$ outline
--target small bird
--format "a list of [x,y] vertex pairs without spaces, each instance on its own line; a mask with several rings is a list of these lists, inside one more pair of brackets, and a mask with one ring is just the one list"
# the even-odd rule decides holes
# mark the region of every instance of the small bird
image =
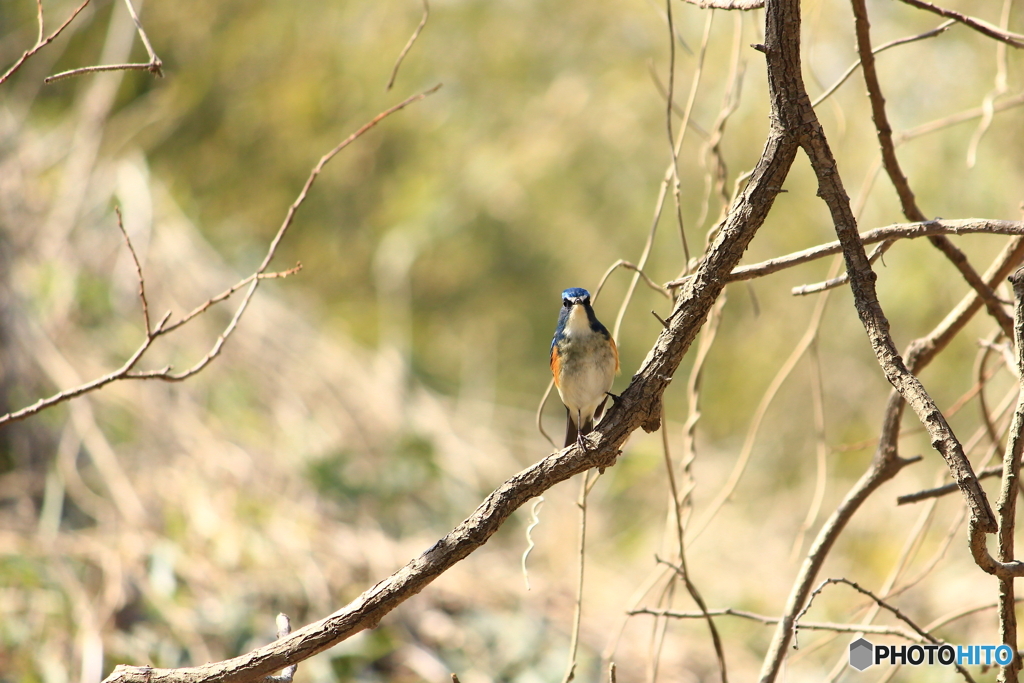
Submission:
[[617,347],[608,330],[597,319],[592,306],[589,292],[581,288],[569,288],[562,293],[562,306],[550,350],[550,365],[559,394],[567,412],[565,448],[574,443],[584,449],[583,436],[593,431],[595,420],[600,418],[615,376],[620,368]]

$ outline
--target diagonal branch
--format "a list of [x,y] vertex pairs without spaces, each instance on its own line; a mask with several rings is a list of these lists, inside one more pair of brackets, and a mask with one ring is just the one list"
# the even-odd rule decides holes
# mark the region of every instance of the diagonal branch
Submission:
[[85,8],[89,4],[90,0],[84,0],[59,27],[48,36],[44,38],[43,33],[42,8],[41,2],[39,5],[39,36],[35,45],[31,48],[23,53],[21,57],[0,77],[0,84],[2,84],[10,78],[27,60],[49,44],[61,34],[64,30]]
[[1024,35],[1005,31],[985,21],[920,0],[901,0],[905,3],[914,7],[935,13],[940,16],[952,19],[984,35],[1017,48],[1024,48]]
[[[870,37],[870,27],[865,0],[852,0],[858,49],[884,166],[897,192],[903,212],[908,220],[916,222],[926,221],[926,217],[917,204],[914,194],[896,156],[892,130],[886,112],[885,101],[875,67],[875,59]],[[1013,322],[1002,309],[995,294],[982,280],[962,252],[946,236],[936,235],[928,238],[954,265],[965,279],[980,295],[993,315],[1009,335]]]

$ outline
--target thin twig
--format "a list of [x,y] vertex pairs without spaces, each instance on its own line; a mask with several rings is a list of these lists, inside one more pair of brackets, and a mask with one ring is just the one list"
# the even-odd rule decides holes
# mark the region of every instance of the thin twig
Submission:
[[[982,103],[983,114],[980,122],[971,139],[967,152],[967,168],[973,168],[976,162],[978,149],[985,134],[989,129],[994,118],[994,103],[997,98],[1005,94],[1008,90],[1007,65],[1007,44],[999,41],[996,45],[996,71],[994,88],[985,97]],[[1004,31],[1008,28],[1013,0],[1004,0],[1000,21],[1000,29]]]
[[901,0],[906,4],[929,11],[944,17],[952,19],[964,25],[989,37],[1017,48],[1024,48],[1024,35],[1005,31],[982,20],[920,0]]
[[527,591],[531,590],[527,565],[528,558],[536,544],[532,537],[532,531],[540,522],[539,511],[545,501],[544,497],[540,495],[531,507],[530,516],[530,522],[525,530],[525,534],[528,544],[521,557],[521,569]]
[[[943,33],[956,22],[951,19],[944,22],[934,29],[926,32],[894,40],[872,49],[872,54],[876,55],[891,48],[913,42],[937,36]],[[834,93],[861,65],[861,60],[857,59],[842,75],[839,79],[812,102],[812,107],[816,107]]]
[[579,511],[578,563],[577,584],[577,590],[574,604],[573,619],[567,667],[561,683],[570,683],[575,677],[581,623],[584,582],[586,539],[587,509],[588,486],[591,470],[584,472],[577,504]]
[[[672,6],[672,0],[666,0],[666,10],[670,48],[668,86],[666,100],[666,124],[672,171],[673,195],[677,221],[684,253],[684,264],[690,264],[690,255],[682,213],[681,198],[681,185],[678,166],[678,151],[675,145],[672,122],[674,97],[675,67],[675,33]],[[681,125],[681,136],[685,131],[690,117],[703,70],[703,66],[713,20],[714,12],[710,12],[707,17],[698,60],[698,64],[691,86],[689,97]]]
[[653,281],[645,272],[634,264],[623,259],[619,259],[608,268],[603,275],[593,295],[593,300],[596,300],[611,274],[618,268],[624,268],[638,274],[651,289],[663,295],[667,299],[671,301],[671,295],[667,289]]
[[[769,408],[783,385],[807,350],[816,338],[829,296],[825,294],[818,299],[804,333],[793,349],[789,356],[781,366],[764,392],[751,419],[739,454],[727,481],[709,505],[700,521],[689,530],[688,542],[692,543],[707,529],[722,507],[733,494],[751,458],[759,431]],[[837,270],[839,264],[835,263],[832,270]]]
[[744,11],[759,9],[764,7],[764,0],[683,0],[689,4],[695,5],[703,9],[737,10]]
[[[944,485],[924,490],[909,494],[905,494],[897,497],[897,505],[903,505],[922,501],[923,500],[944,496],[959,490],[955,482],[951,482]],[[977,475],[979,480],[1002,475],[1003,469],[1001,465],[986,468],[978,472]]]
[[421,33],[427,22],[430,12],[428,0],[422,0],[423,8],[423,15],[418,25],[398,56],[386,86],[386,91],[390,91],[394,84],[399,69],[406,56]]
[[[895,224],[870,230],[860,234],[861,243],[867,245],[893,239],[912,239],[937,235],[987,234],[1004,235],[1024,235],[1024,222],[982,219],[943,220],[937,219],[918,223]],[[842,248],[839,241],[824,244],[758,263],[736,268],[728,277],[729,281],[736,281],[753,279],[841,252]],[[685,278],[666,283],[666,287],[677,287],[685,283]]]
[[[280,273],[266,273],[267,268],[299,208],[305,200],[310,189],[325,165],[342,150],[388,116],[431,94],[441,87],[440,85],[410,97],[376,116],[322,157],[311,173],[298,197],[289,208],[285,219],[271,243],[264,259],[255,272],[221,294],[210,299],[176,322],[168,324],[171,313],[166,313],[156,326],[148,330],[144,340],[128,360],[118,369],[77,387],[60,391],[23,409],[0,416],[0,426],[26,418],[50,407],[98,389],[112,382],[124,379],[154,379],[166,381],[181,381],[199,372],[219,355],[226,341],[235,330],[261,280],[288,276],[301,269],[301,264]],[[247,284],[249,289],[226,327],[217,338],[209,352],[189,369],[175,374],[170,366],[158,370],[134,371],[136,365],[157,338],[174,330],[217,303],[226,299]]]
[[[668,429],[661,429],[663,458],[669,483],[673,517],[675,524],[677,548],[678,566],[667,563],[683,581],[686,588],[691,597],[706,616],[706,620],[715,650],[722,682],[727,683],[728,678],[724,651],[718,631],[711,616],[706,614],[706,605],[701,595],[689,576],[686,563],[686,551],[684,539],[684,527],[682,510],[683,506],[682,496],[676,482],[674,467],[669,446]],[[662,422],[665,420],[664,405],[662,405]]]
[[[829,578],[825,580],[811,593],[806,606],[796,617],[794,621],[794,630],[799,627],[799,620],[810,608],[814,599],[827,586],[831,584],[845,584],[873,600],[878,606],[890,612],[896,617],[908,625],[917,634],[931,644],[942,644],[943,642],[919,626],[899,609],[884,600],[869,590],[862,587],[855,582],[845,578]],[[961,665],[957,664],[956,669],[966,680],[972,683],[974,679]]]
[[697,605],[707,624],[711,635],[717,658],[722,682],[727,683],[727,673],[724,650],[718,630],[711,615],[707,610],[706,603],[691,579],[685,565],[685,552],[680,552],[681,564],[675,565],[659,558],[655,559],[660,563],[664,563],[675,571],[676,575],[682,579],[687,590],[691,597]]
[[128,234],[124,226],[121,211],[119,206],[115,206],[115,210],[118,226],[124,238],[134,263],[136,270],[139,287],[139,295],[141,302],[145,328],[147,336],[151,335],[152,331],[150,320],[148,304],[145,289],[145,283],[140,262],[136,252]]
[[43,12],[41,0],[37,0],[38,12],[38,20],[39,30],[36,44],[22,55],[0,78],[0,85],[7,81],[29,58],[33,56],[59,36],[63,31],[78,15],[89,4],[90,0],[84,0],[57,29],[44,39],[43,36]]
[[130,0],[125,0],[126,6],[148,55],[149,59],[148,63],[134,63],[88,66],[69,70],[44,78],[44,83],[49,84],[83,74],[100,72],[134,70],[145,70],[159,77],[163,77],[162,67],[163,63],[156,54],[142,26],[137,13]]
[[[669,186],[676,175],[674,164],[670,161],[663,177],[655,207],[654,215],[642,253],[638,263],[636,273],[631,280],[617,314],[612,331],[613,338],[618,340],[622,323],[640,277],[639,273],[645,268],[653,247],[655,237]],[[673,159],[677,158],[685,137],[704,65],[704,59],[708,34],[707,27],[711,24],[707,23],[704,37],[704,41],[693,78],[687,105],[683,113],[683,122],[671,152]],[[670,91],[667,95],[670,111],[673,97]],[[688,272],[689,264],[684,265]]]
[[[834,277],[830,277],[824,281],[807,285],[796,286],[792,288],[790,293],[795,296],[804,296],[812,294],[824,292],[838,287],[847,284],[849,280],[848,273],[843,273]],[[868,255],[868,261],[873,264],[884,255],[895,242],[895,240],[884,240]]]
[[162,62],[156,54],[141,24],[140,20],[131,0],[124,1],[136,27],[137,31],[149,57],[149,70],[157,76],[162,78]]
[[[920,635],[895,627],[870,624],[847,624],[827,622],[800,622],[799,629],[830,631],[838,633],[866,633],[880,635],[897,636],[916,643],[924,643],[928,641]],[[748,611],[731,608],[708,609],[708,614],[712,616],[733,616],[759,622],[766,625],[779,624],[780,618],[763,615]],[[660,617],[683,619],[693,619],[704,618],[704,614],[700,612],[684,612],[672,610],[642,608],[629,611],[629,615],[650,615]]]

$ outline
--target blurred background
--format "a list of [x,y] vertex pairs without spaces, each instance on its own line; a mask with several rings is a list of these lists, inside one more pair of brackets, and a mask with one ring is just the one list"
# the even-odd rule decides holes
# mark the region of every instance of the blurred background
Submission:
[[[263,282],[221,356],[186,383],[122,382],[0,429],[0,681],[98,681],[118,663],[182,666],[235,656],[273,639],[277,611],[301,625],[329,614],[430,546],[507,477],[552,452],[533,416],[550,378],[547,355],[563,288],[596,286],[618,258],[639,264],[656,284],[681,276],[761,152],[769,122],[763,56],[747,46],[763,41],[763,12],[717,13],[675,2],[674,99],[681,113],[693,101],[678,159],[684,246],[670,190],[656,229],[651,226],[670,156],[664,94],[671,77],[666,6],[657,3],[431,0],[429,21],[386,91],[395,59],[423,16],[415,0],[256,3],[237,0],[134,3],[166,74],[96,73],[43,86],[46,75],[85,65],[147,60],[123,2],[96,0],[0,88],[0,412],[15,410],[118,368],[145,338],[136,273],[112,209],[118,205],[144,271],[151,316],[177,318],[253,272],[317,159],[378,112],[440,82],[441,90],[389,118],[328,163],[276,254],[271,271],[303,263],[299,275]],[[578,680],[605,680],[612,660],[622,681],[717,680],[717,667],[705,624],[625,614],[638,606],[695,608],[655,557],[672,558],[674,537],[663,447],[689,493],[688,565],[709,606],[778,615],[813,533],[869,463],[888,391],[845,288],[837,289],[816,320],[819,296],[793,297],[790,288],[825,280],[832,261],[826,259],[727,288],[702,376],[692,459],[684,448],[692,349],[666,397],[666,436],[637,434],[590,493]],[[558,681],[566,668],[578,569],[578,482],[566,482],[546,494],[532,536],[527,589],[520,563],[531,511],[523,509],[483,548],[370,630],[300,666],[297,681],[444,681],[454,671],[464,683]],[[941,35],[882,53],[877,63],[904,169],[928,216],[1019,220],[1024,176],[1020,56],[956,25]],[[925,456],[879,492],[848,528],[822,573],[894,590],[901,608],[924,625],[956,610],[995,602],[997,585],[968,560],[960,496],[896,508],[895,496],[944,482],[944,467],[911,415],[904,425],[903,454]],[[877,141],[858,71],[817,108],[864,230],[903,221],[894,190],[878,170]],[[897,243],[876,266],[880,298],[900,348],[935,326],[969,290],[942,255],[924,241]],[[806,159],[801,156],[743,262],[756,262],[835,239]],[[672,302],[641,282],[628,300],[633,272],[612,273],[595,303],[598,316],[618,333],[624,388],[652,345]],[[812,98],[823,94],[856,60],[851,11],[845,2],[804,2],[804,76]],[[981,338],[998,345],[992,322],[979,316],[921,378],[942,408],[952,407],[975,384]],[[237,294],[150,349],[139,368],[190,367],[207,353],[237,307]],[[791,682],[842,676],[848,635],[804,634],[783,675]],[[718,621],[735,680],[756,676],[773,627],[725,616]],[[5,70],[37,39],[36,4],[26,0],[0,2],[0,62]],[[932,30],[942,19],[893,2],[868,2],[875,45]],[[938,635],[955,643],[997,643],[994,610],[951,622]],[[844,622],[864,617],[865,603],[843,588],[832,588],[807,618]],[[1017,396],[997,348],[987,360],[989,412]],[[1021,31],[1019,7],[951,0],[948,6]],[[954,238],[981,272],[1008,238],[976,235]],[[811,323],[818,333],[768,404],[765,393]],[[964,442],[984,431],[976,396],[950,419]],[[47,35],[78,5],[43,1]],[[559,439],[564,412],[555,396],[543,410],[545,429]],[[970,452],[977,464],[993,449],[981,435]],[[904,670],[896,680],[932,680],[935,672]],[[724,506],[726,481],[750,458]],[[748,434],[763,402],[759,433]]]

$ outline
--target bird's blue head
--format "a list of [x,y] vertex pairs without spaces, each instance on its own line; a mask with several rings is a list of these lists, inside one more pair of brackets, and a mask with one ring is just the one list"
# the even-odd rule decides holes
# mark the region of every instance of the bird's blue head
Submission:
[[563,304],[564,308],[570,308],[574,305],[579,304],[590,305],[590,293],[585,289],[576,287],[564,290],[562,294]]

